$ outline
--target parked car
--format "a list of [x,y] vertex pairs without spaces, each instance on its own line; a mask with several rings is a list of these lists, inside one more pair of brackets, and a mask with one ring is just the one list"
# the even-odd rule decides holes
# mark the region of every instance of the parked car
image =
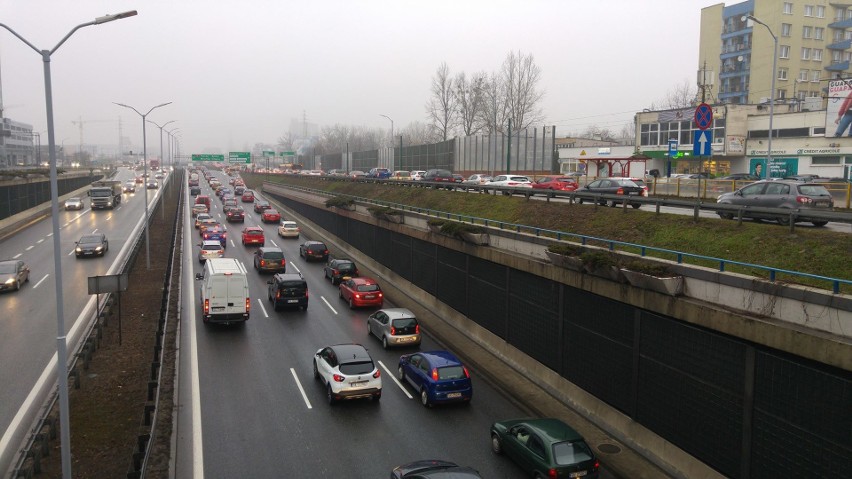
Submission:
[[195,228],[198,229],[203,221],[209,219],[213,219],[211,215],[208,213],[200,213],[196,215],[195,216]]
[[366,178],[383,179],[387,179],[391,177],[391,171],[386,168],[373,168],[366,174]]
[[300,256],[306,259],[306,261],[317,260],[328,261],[329,253],[327,246],[323,243],[318,241],[306,241],[300,245]]
[[309,293],[307,283],[300,273],[282,273],[276,275],[271,279],[267,281],[268,287],[268,298],[276,311],[283,307],[294,307],[307,310],[309,299]]
[[505,454],[527,473],[540,477],[582,477],[586,479],[595,479],[599,477],[599,462],[590,448],[581,435],[559,419],[543,418],[541,419],[518,419],[494,422],[490,429],[492,451],[497,454]]
[[[511,187],[516,188],[532,188],[532,182],[528,177],[520,175],[498,175],[488,182],[487,186]],[[511,195],[513,191],[509,190],[507,191],[502,191],[503,195]]]
[[64,203],[64,210],[80,210],[84,208],[84,203],[82,199],[78,197],[72,197],[67,199]]
[[243,229],[241,239],[243,246],[254,245],[264,246],[265,242],[264,229],[258,226],[250,226]]
[[345,280],[339,282],[339,297],[348,303],[350,309],[357,307],[377,307],[381,308],[383,305],[383,294],[379,285],[373,278],[358,277]]
[[419,345],[421,341],[420,329],[419,324],[413,312],[405,308],[388,308],[377,311],[368,317],[367,322],[367,327],[368,333],[374,336],[381,341],[383,348],[386,349],[391,346],[410,346]]
[[574,177],[562,176],[546,176],[536,180],[531,186],[535,190],[564,191],[574,191],[580,187]]
[[255,201],[255,196],[253,191],[249,190],[245,190],[242,194],[241,197],[241,201],[244,203],[251,203]]
[[217,225],[212,225],[205,228],[202,234],[202,240],[218,240],[225,248],[227,241],[227,232],[223,226],[216,224]]
[[460,466],[452,462],[440,460],[422,460],[398,466],[391,472],[391,479],[427,479],[431,478],[440,479],[473,479],[482,478],[478,471],[470,467],[464,466]]
[[19,290],[24,282],[29,282],[30,269],[25,261],[18,259],[10,260],[0,261],[0,291]]
[[277,223],[281,221],[281,215],[277,210],[269,208],[264,210],[261,214],[261,221],[264,223]]
[[400,356],[397,376],[403,384],[408,383],[418,392],[421,404],[426,407],[430,407],[435,404],[442,403],[464,402],[469,404],[472,399],[473,390],[470,375],[467,369],[457,357],[448,351],[427,351]]
[[750,173],[736,173],[727,175],[716,179],[720,180],[743,181],[757,181],[761,179],[755,175]]
[[253,259],[254,268],[260,272],[266,272],[270,271],[276,273],[286,273],[286,261],[283,252],[280,248],[272,247],[261,247],[256,250]]
[[492,180],[492,176],[485,174],[471,174],[466,180],[462,181],[462,184],[475,185],[483,185],[488,182]]
[[[781,208],[797,214],[795,222],[809,222],[818,227],[824,226],[829,222],[821,218],[809,217],[807,213],[811,211],[833,211],[834,201],[829,191],[822,184],[806,183],[789,180],[764,181],[749,184],[733,192],[722,194],[717,199],[717,203],[722,204],[768,208]],[[743,210],[743,216],[747,218],[776,220],[779,224],[785,225],[789,224],[790,215],[786,213],[769,213],[757,212],[747,208]],[[736,213],[731,212],[719,211],[719,216],[726,219],[732,219]]]
[[104,256],[109,247],[107,237],[102,233],[83,235],[76,243],[75,254],[77,258],[88,256]]
[[457,183],[461,183],[466,180],[465,179],[462,174],[453,174],[454,182]]
[[336,285],[343,281],[350,279],[359,275],[358,269],[353,261],[347,258],[335,258],[328,261],[328,262],[324,267],[324,277],[329,279],[333,285]]
[[230,206],[226,211],[226,217],[227,221],[232,222],[244,222],[245,218],[245,212],[243,208],[238,206]]
[[265,210],[271,208],[271,205],[266,201],[255,201],[254,204],[254,211],[257,213],[261,213]]
[[280,237],[293,238],[299,238],[300,234],[300,228],[296,222],[288,220],[282,220],[278,228],[278,234]]
[[380,400],[382,391],[381,373],[365,348],[359,344],[340,344],[325,347],[317,351],[313,359],[313,367],[314,377],[320,381],[326,388],[328,404],[333,404],[340,400],[346,400],[362,398],[371,398],[376,401]]
[[[626,196],[641,197],[644,193],[644,189],[631,180],[623,178],[600,178],[575,191],[583,193],[588,193]],[[602,198],[598,202],[604,205],[609,204],[614,207],[626,200],[613,200]],[[582,197],[578,199],[581,204],[587,201],[594,202],[594,199]],[[630,202],[630,206],[634,208],[639,208],[642,204],[638,202]]]
[[421,179],[425,181],[440,183],[449,183],[454,184],[456,181],[453,175],[449,170],[441,169],[431,169],[424,174]]
[[225,250],[220,241],[216,240],[205,240],[200,244],[201,248],[198,255],[198,259],[200,263],[204,263],[208,258],[220,258],[224,257]]
[[124,183],[123,188],[123,192],[126,193],[135,193],[136,188],[135,183],[133,180],[129,180]]
[[209,215],[209,211],[207,206],[203,204],[194,204],[191,208],[191,215],[195,217],[196,217],[200,214],[204,213],[208,213]]

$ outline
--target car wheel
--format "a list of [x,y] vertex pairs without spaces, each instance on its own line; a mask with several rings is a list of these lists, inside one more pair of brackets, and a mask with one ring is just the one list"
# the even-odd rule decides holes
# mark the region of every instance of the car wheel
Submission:
[[351,296],[348,302],[348,305],[350,309],[354,309],[355,306],[354,305],[353,298],[352,300]]
[[376,402],[379,402],[381,398],[381,391],[379,391],[379,392],[372,396],[372,400]]
[[[827,225],[828,222],[826,221],[813,221],[812,224],[816,227],[822,227],[826,225]],[[30,278],[27,278],[27,282],[29,279]]]
[[[25,282],[29,282],[30,280],[29,273],[28,273],[25,279]],[[816,225],[816,224],[815,222],[815,226],[823,226],[821,225]]]
[[420,393],[420,400],[421,404],[425,407],[431,407],[431,402],[430,404],[428,394],[425,388],[421,388]]
[[383,349],[388,349],[388,343],[387,338],[388,337],[384,336],[382,338],[382,343]]
[[584,201],[583,198],[580,198],[578,201],[578,203],[582,205]]
[[402,366],[399,366],[398,369],[398,378],[400,381],[401,382],[405,382],[405,374],[404,370]]
[[499,437],[496,433],[491,433],[491,449],[493,453],[498,454],[502,454],[503,450],[502,449],[502,443]]
[[316,360],[314,360],[313,363],[313,374],[315,379],[319,379],[319,375],[318,370],[316,363]]
[[632,203],[631,206],[635,209],[639,209],[641,205],[642,204],[636,203]]
[[734,215],[730,213],[719,213],[719,215],[721,219],[732,220],[734,217]]
[[776,219],[779,225],[786,226],[790,225],[790,217],[785,215],[784,216],[780,216]]
[[330,385],[328,385],[327,388],[327,398],[329,405],[334,405],[335,403],[334,394],[333,396],[332,390]]
[[265,246],[265,242],[264,242],[259,246],[264,247]]
[[16,280],[15,291],[19,291],[21,288],[21,282]]
[[545,479],[544,476],[541,475],[541,473],[536,473],[534,477],[534,479]]
[[345,299],[343,297],[342,290],[338,289],[339,294],[339,298],[341,299]]

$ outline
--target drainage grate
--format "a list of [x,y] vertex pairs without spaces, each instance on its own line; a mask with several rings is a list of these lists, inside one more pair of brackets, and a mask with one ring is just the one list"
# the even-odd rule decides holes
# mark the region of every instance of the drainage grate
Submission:
[[597,447],[600,452],[606,454],[617,454],[621,452],[621,448],[615,444],[603,443]]

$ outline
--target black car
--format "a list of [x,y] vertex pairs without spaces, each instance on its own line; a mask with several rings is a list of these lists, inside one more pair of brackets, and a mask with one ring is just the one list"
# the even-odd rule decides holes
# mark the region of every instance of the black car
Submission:
[[244,222],[245,218],[245,212],[243,208],[239,206],[231,206],[227,208],[226,213],[226,217],[227,221],[232,222]]
[[271,205],[266,201],[255,201],[254,206],[254,211],[257,213],[261,213],[266,209],[270,209]]
[[[594,181],[576,191],[579,193],[590,193],[608,195],[615,195],[640,198],[643,196],[644,189],[631,180],[624,178],[603,178]],[[626,200],[616,199],[598,198],[597,203],[604,205],[609,204],[614,207],[624,202]],[[579,197],[579,201],[581,204],[585,201],[595,202],[596,199]],[[637,208],[641,207],[641,202],[629,202],[630,206]]]
[[198,186],[194,186],[190,188],[190,192],[191,196],[196,196],[200,194],[201,192],[201,188]]
[[87,235],[82,237],[76,243],[75,253],[76,257],[93,256],[104,256],[108,249],[108,241],[103,233]]
[[359,272],[356,265],[352,260],[344,258],[336,258],[329,261],[324,268],[324,277],[330,279],[333,285],[338,285],[341,281],[350,279],[359,276]]
[[483,477],[475,469],[465,466],[460,466],[452,462],[440,460],[421,460],[394,468],[391,474],[391,479],[420,478],[424,479],[433,478],[474,479]]
[[[453,173],[448,170],[442,169],[430,169],[423,175],[422,180],[423,181],[454,184],[456,183],[456,179],[453,174]],[[448,189],[452,189],[452,188],[448,186]]]
[[327,261],[329,257],[329,252],[327,247],[324,243],[317,241],[307,241],[300,245],[300,250],[299,252],[301,257],[305,258],[306,261],[313,260],[318,260]]
[[283,307],[293,307],[307,310],[309,298],[308,287],[306,282],[300,273],[281,273],[274,276],[271,280],[267,281],[268,287],[268,299],[272,304],[274,310],[278,310]]

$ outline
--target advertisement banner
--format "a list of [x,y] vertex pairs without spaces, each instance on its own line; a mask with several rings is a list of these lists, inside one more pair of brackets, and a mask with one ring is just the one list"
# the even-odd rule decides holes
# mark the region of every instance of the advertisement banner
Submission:
[[[770,178],[782,178],[798,174],[798,158],[772,158],[770,173]],[[750,158],[749,173],[757,176],[762,179],[765,179],[765,176],[766,158]]]
[[830,80],[828,90],[828,99],[826,113],[825,136],[829,137],[852,136],[852,80]]

